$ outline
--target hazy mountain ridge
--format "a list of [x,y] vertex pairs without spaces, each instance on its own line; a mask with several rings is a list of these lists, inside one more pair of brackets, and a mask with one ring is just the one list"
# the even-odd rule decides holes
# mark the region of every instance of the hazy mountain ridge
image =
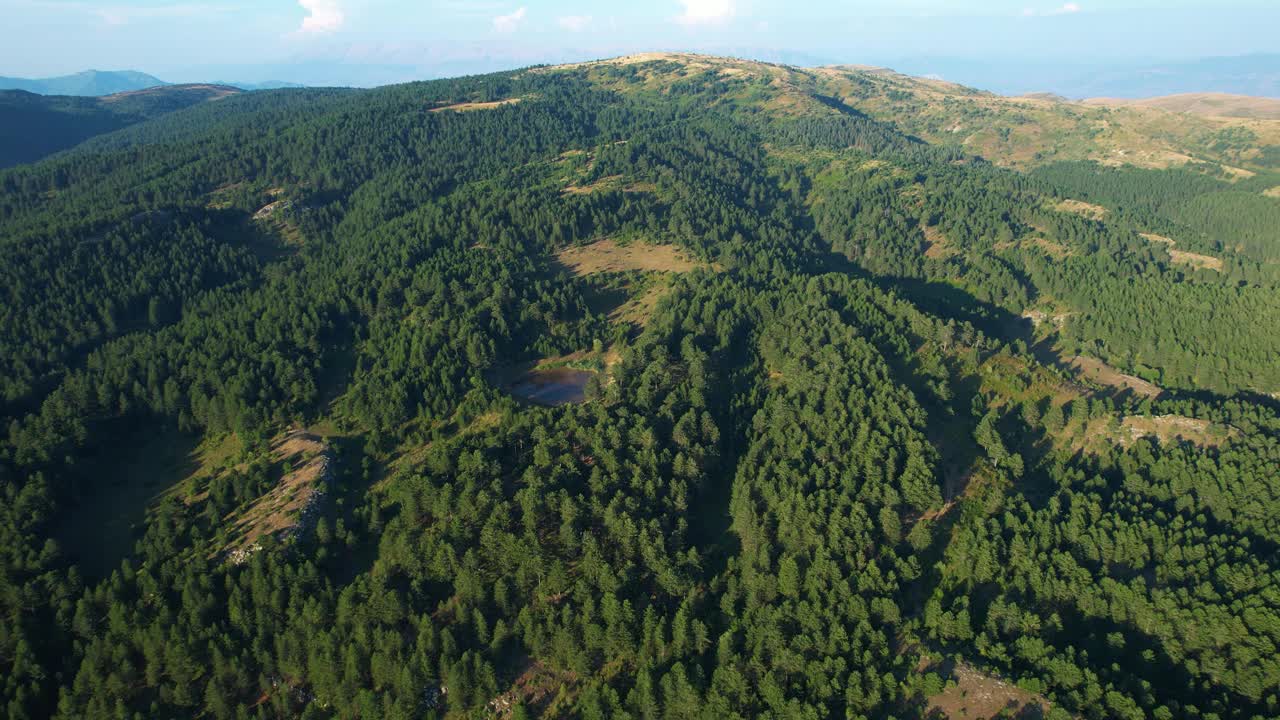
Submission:
[[8,77],[0,77],[0,90],[22,90],[43,95],[84,96],[102,96],[169,84],[151,75],[136,71],[109,71],[88,70],[74,74],[49,78],[31,79]]
[[1076,100],[1094,97],[1138,98],[1190,93],[1221,93],[1280,98],[1280,54],[1252,54],[1247,55],[1161,62],[1090,62],[1078,59],[1047,61],[980,60],[957,58],[906,58],[889,64],[898,70],[909,74],[935,76],[1004,94],[1052,93]]
[[1111,97],[1138,98],[1197,93],[1220,93],[1280,99],[1280,54],[1256,54],[1232,57],[1206,58],[1194,61],[1154,64],[1132,69],[1107,70],[1082,78],[1073,86],[1065,87],[1061,93],[1074,97]]
[[128,70],[122,71],[109,71],[88,70],[70,75],[38,79],[0,76],[0,90],[20,90],[42,95],[98,97],[158,87],[176,85],[185,86],[202,85],[234,87],[244,91],[267,90],[306,87],[302,84],[276,80],[249,82],[215,80],[207,82],[187,83],[171,83],[144,72]]
[[1167,111],[1212,117],[1232,117],[1257,119],[1280,120],[1280,99],[1221,93],[1185,93],[1181,94],[1135,99],[1115,98],[1091,98],[1082,102],[1087,105],[1141,107],[1154,108]]

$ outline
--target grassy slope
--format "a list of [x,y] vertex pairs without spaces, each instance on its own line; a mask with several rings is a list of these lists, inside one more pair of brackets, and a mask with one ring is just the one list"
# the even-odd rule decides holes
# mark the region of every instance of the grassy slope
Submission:
[[[1273,171],[1264,164],[1262,148],[1280,144],[1280,121],[1200,117],[1150,108],[1094,107],[1047,98],[1008,98],[941,81],[909,77],[883,69],[851,66],[805,69],[744,60],[684,54],[653,53],[547,69],[536,72],[581,71],[599,86],[627,94],[659,95],[681,102],[671,89],[686,80],[713,78],[724,90],[713,103],[772,124],[794,118],[863,113],[933,144],[958,146],[995,164],[1022,171],[1064,160],[1094,160],[1108,165],[1168,168],[1195,163],[1234,181]],[[847,161],[841,153],[775,148],[774,157],[807,169],[816,190],[810,202],[821,202],[824,178]],[[1011,247],[997,248],[1002,254],[1042,252],[1060,259],[1077,252],[1064,238],[1042,237],[1037,232]],[[1221,270],[1222,258],[1188,254],[1182,249],[1170,251],[1166,266],[1194,267],[1207,262]],[[1107,208],[1046,198],[1046,204],[1059,212],[1081,213],[1081,207],[1091,211],[1092,219],[1111,222]],[[968,252],[970,262],[983,252],[952,247],[941,237],[927,238],[930,253],[951,257]],[[1063,305],[1056,299],[1040,294],[1023,313],[1047,307],[1067,318],[1080,310]],[[615,67],[639,65],[639,80],[619,77]],[[1055,364],[1071,367],[1073,357],[1056,357]],[[901,168],[883,167],[882,172],[901,174]]]
[[1013,98],[975,91],[944,82],[919,79],[884,71],[833,68],[820,71],[831,89],[851,93],[870,84],[863,97],[854,96],[846,101],[876,118],[897,123],[904,130],[935,144],[957,144],[999,165],[1026,168],[1054,161],[1085,160],[1159,168],[1176,166],[1197,160],[1251,169],[1250,156],[1211,149],[1215,136],[1225,130],[1243,127],[1256,135],[1256,145],[1280,144],[1280,122],[1181,115],[1155,108],[1124,108],[1094,107],[1039,98]]
[[[1225,171],[1242,177],[1264,168],[1258,164],[1260,147],[1280,144],[1280,120],[1257,117],[1213,117],[1176,111],[1182,107],[1114,107],[1062,102],[1048,97],[1005,97],[938,80],[913,77],[878,68],[845,66],[806,69],[753,61],[675,53],[649,53],[576,65],[558,66],[548,71],[585,68],[597,84],[626,92],[667,92],[673,82],[698,73],[715,73],[729,88],[723,97],[772,118],[838,113],[834,102],[897,126],[903,131],[933,144],[957,145],[996,164],[1024,169],[1055,161],[1082,160],[1156,168],[1174,167],[1191,162],[1208,162],[1224,166]],[[611,81],[608,67],[648,63],[643,84]],[[1249,132],[1255,137],[1230,147],[1218,147],[1222,132]]]

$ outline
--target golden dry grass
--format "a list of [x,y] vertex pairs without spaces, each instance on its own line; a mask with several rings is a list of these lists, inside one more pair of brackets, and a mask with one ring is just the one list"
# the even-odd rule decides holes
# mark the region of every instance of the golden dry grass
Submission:
[[595,273],[632,271],[631,270],[663,272],[688,272],[707,265],[693,260],[682,250],[673,245],[657,245],[641,242],[620,243],[612,239],[603,239],[587,245],[565,248],[555,255],[559,262],[579,276]]
[[[432,441],[424,444],[405,446],[399,449],[397,456],[389,464],[390,471],[383,478],[373,485],[371,489],[377,492],[385,491],[396,476],[396,472],[407,468],[411,468],[421,464],[425,459],[429,450],[436,442]],[[456,417],[446,421],[438,421],[439,426],[448,429],[453,428],[453,432],[449,433],[445,436],[450,440],[484,432],[499,425],[502,419],[501,412],[489,411],[475,417],[468,422],[459,426],[459,421]]]
[[1041,249],[1052,258],[1060,260],[1070,256],[1073,254],[1067,247],[1058,242],[1042,237],[1036,237],[1026,242],[1031,246]]
[[257,220],[261,220],[269,218],[277,211],[287,206],[290,201],[284,200],[277,200],[265,205],[254,213],[253,219]]
[[668,280],[662,279],[653,282],[636,295],[632,297],[608,314],[611,321],[619,323],[626,323],[641,328],[645,326],[660,301],[670,292],[671,285]]
[[1074,214],[1094,220],[1102,220],[1107,216],[1108,210],[1104,207],[1078,200],[1070,199],[1065,199],[1055,204],[1053,208],[1061,212]]
[[205,93],[207,100],[217,100],[244,92],[236,87],[203,83],[196,84],[169,85],[122,92],[100,97],[99,102],[106,104],[114,103],[124,99],[131,98],[197,91]]
[[1173,263],[1191,266],[1197,268],[1218,271],[1222,271],[1224,266],[1223,262],[1220,258],[1173,249],[1168,250]]
[[1172,262],[1197,268],[1222,271],[1224,267],[1222,259],[1216,257],[1174,249],[1176,242],[1170,238],[1151,233],[1143,233],[1139,235],[1150,242],[1164,244],[1171,258]]
[[992,677],[964,664],[957,664],[951,672],[955,685],[928,699],[928,713],[940,712],[946,717],[955,720],[974,720],[992,718],[1005,711],[1016,714],[1029,706],[1040,706],[1041,716],[1048,711],[1050,704],[1045,698],[1022,689],[1011,683]]
[[498,718],[509,718],[517,707],[523,706],[526,710],[533,709],[544,711],[538,714],[548,717],[560,716],[555,707],[575,694],[580,679],[575,672],[555,670],[540,661],[529,660],[524,670],[512,683],[507,691],[489,701],[488,705],[491,715]]
[[195,451],[196,469],[180,483],[175,485],[167,494],[180,494],[184,503],[190,505],[204,501],[208,496],[207,488],[201,489],[208,481],[224,472],[244,450],[244,445],[237,433],[227,433],[223,435],[206,437]]
[[1151,416],[1108,416],[1088,419],[1078,427],[1074,423],[1062,437],[1056,438],[1055,442],[1063,446],[1069,453],[1084,452],[1095,454],[1116,446],[1129,447],[1140,439],[1154,440],[1164,444],[1188,442],[1202,448],[1222,446],[1239,435],[1234,428],[1211,423],[1205,420],[1175,415]]
[[638,328],[644,327],[658,304],[671,289],[671,274],[688,272],[701,268],[717,269],[717,266],[694,260],[684,251],[673,245],[658,245],[637,241],[620,243],[612,239],[604,239],[584,246],[575,246],[563,249],[556,256],[558,262],[576,275],[581,276],[597,273],[612,273],[634,271],[654,273],[637,286],[633,284],[628,286],[629,298],[608,312],[610,320],[616,323],[630,324]]
[[1034,328],[1039,328],[1044,325],[1049,324],[1056,328],[1061,328],[1069,317],[1075,313],[1069,312],[1047,312],[1037,309],[1027,309],[1021,315],[1021,317],[1030,320]]
[[[1092,160],[1113,165],[1129,164],[1152,168],[1167,168],[1195,161],[1213,162],[1239,177],[1248,176],[1255,151],[1215,148],[1212,138],[1224,129],[1245,128],[1257,136],[1256,147],[1280,144],[1280,120],[1178,113],[1155,107],[1090,105],[1043,97],[1006,97],[939,80],[912,77],[881,68],[849,65],[818,68],[794,68],[746,60],[681,53],[645,53],[612,59],[537,69],[530,72],[578,72],[602,86],[624,92],[664,92],[678,79],[709,72],[732,86],[724,99],[780,116],[815,116],[837,114],[841,111],[817,99],[818,94],[840,101],[876,119],[893,122],[908,133],[934,143],[960,146],[1001,166],[1028,168],[1055,161]],[[653,63],[625,82],[602,70],[609,66]]]
[[1276,198],[1280,198],[1280,186],[1277,186],[1263,192],[1265,196]]
[[1215,425],[1206,420],[1175,415],[1162,416],[1130,416],[1123,419],[1121,444],[1130,444],[1140,438],[1153,437],[1163,443],[1186,441],[1202,447],[1220,446],[1236,434],[1234,430]]
[[322,484],[326,478],[332,459],[328,447],[320,437],[302,430],[293,430],[275,439],[271,448],[272,457],[276,462],[289,463],[291,468],[271,490],[251,503],[247,508],[228,515],[224,520],[230,524],[235,538],[227,549],[229,553],[252,550],[264,536],[290,530],[298,525],[299,517],[324,491]]
[[225,209],[231,207],[232,202],[230,196],[235,190],[246,184],[242,181],[224,185],[206,194],[208,200],[205,206],[211,209]]
[[925,253],[926,257],[937,260],[944,260],[959,253],[950,243],[947,237],[935,226],[926,226],[922,228],[927,246]]
[[437,112],[450,111],[463,112],[485,110],[492,109],[521,102],[522,98],[509,98],[501,100],[486,102],[474,102],[458,103],[431,108],[431,112]]
[[623,175],[613,175],[607,176],[587,185],[570,184],[563,189],[562,193],[570,195],[579,195],[588,194],[615,189],[622,186]]
[[1162,392],[1161,388],[1151,383],[1130,375],[1125,374],[1101,361],[1090,357],[1078,355],[1068,359],[1069,364],[1079,372],[1081,376],[1098,384],[1115,388],[1121,390],[1131,390],[1137,395],[1145,397],[1158,397]]
[[1232,176],[1234,180],[1248,179],[1256,176],[1257,173],[1249,170],[1224,164],[1219,165],[1227,174]]

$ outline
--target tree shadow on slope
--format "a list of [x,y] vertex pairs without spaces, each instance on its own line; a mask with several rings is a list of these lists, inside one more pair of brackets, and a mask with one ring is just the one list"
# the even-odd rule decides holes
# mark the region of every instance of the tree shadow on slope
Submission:
[[1019,340],[1030,343],[1033,328],[1030,321],[994,304],[981,300],[965,290],[949,283],[902,276],[875,274],[839,253],[831,252],[815,258],[806,270],[812,274],[839,273],[867,281],[884,291],[909,302],[925,313],[942,319],[969,323],[985,335],[1008,342]]
[[150,508],[166,491],[194,473],[200,464],[196,452],[198,438],[167,425],[123,419],[104,423],[96,428],[72,471],[76,497],[64,512],[55,533],[71,560],[78,562],[86,574],[92,577],[105,577],[133,552],[135,542],[142,536]]

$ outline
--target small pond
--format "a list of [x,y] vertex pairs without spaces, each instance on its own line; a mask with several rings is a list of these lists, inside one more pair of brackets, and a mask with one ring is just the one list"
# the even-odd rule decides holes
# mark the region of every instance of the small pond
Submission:
[[584,402],[586,398],[586,386],[595,373],[588,371],[565,367],[545,369],[531,370],[519,376],[507,386],[508,391],[517,396],[535,403],[552,406]]

